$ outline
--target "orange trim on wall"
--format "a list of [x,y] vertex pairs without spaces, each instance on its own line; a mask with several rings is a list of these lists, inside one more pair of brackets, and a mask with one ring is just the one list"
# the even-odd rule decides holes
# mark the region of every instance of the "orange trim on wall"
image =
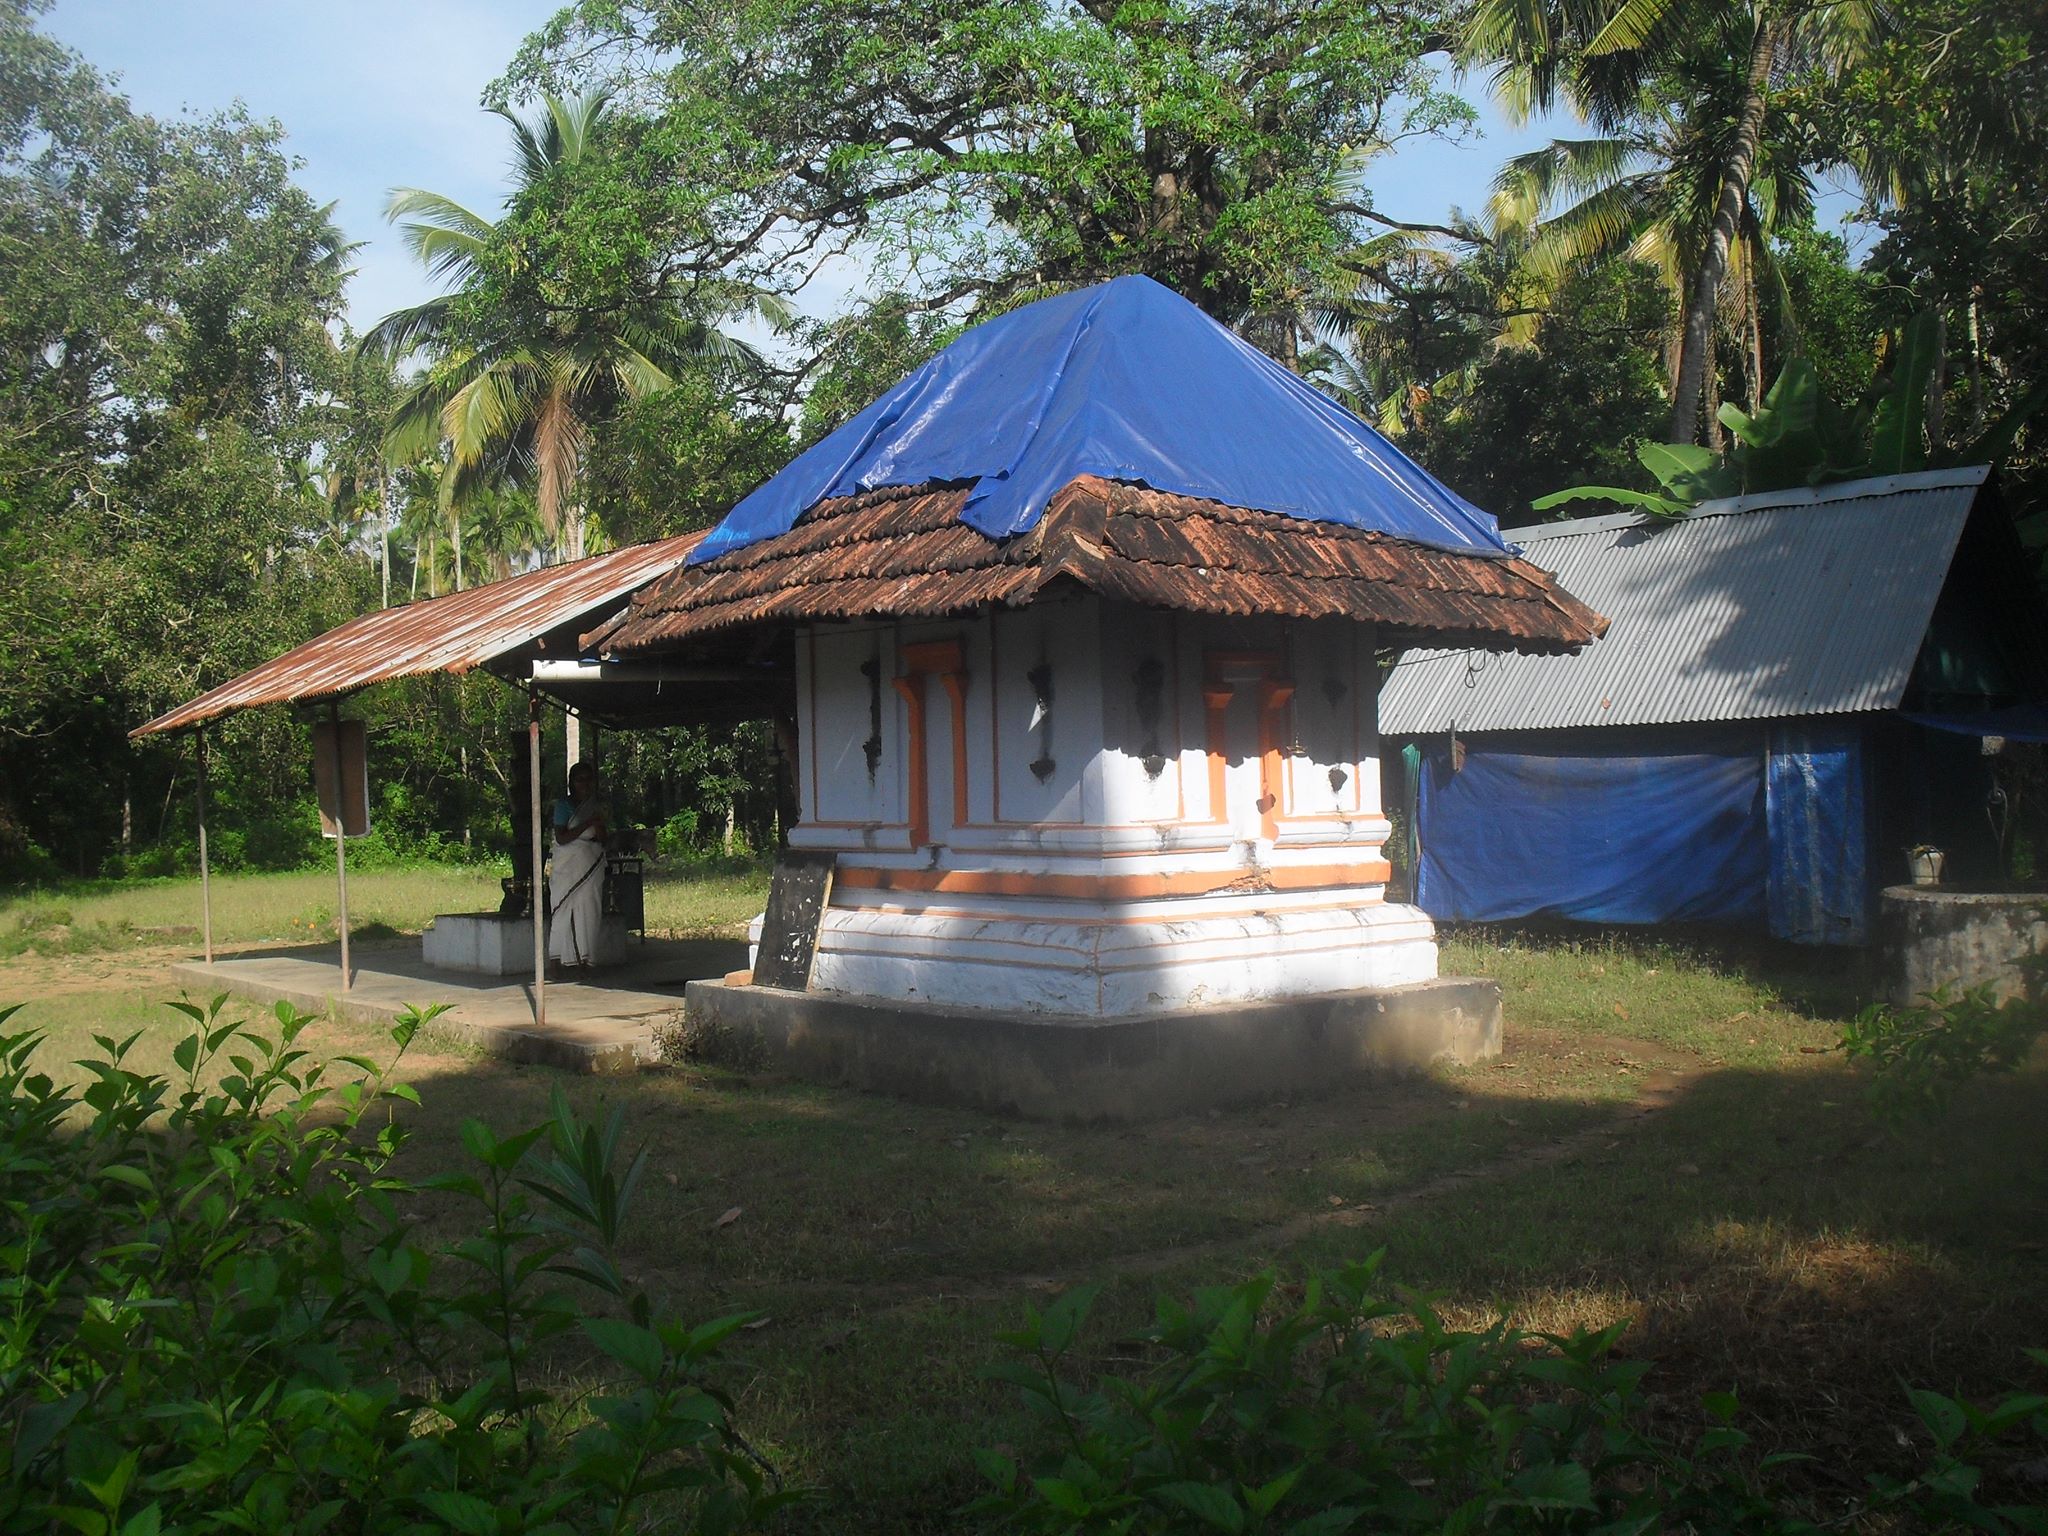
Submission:
[[1203,697],[1208,709],[1207,729],[1212,797],[1211,818],[1228,822],[1226,765],[1228,749],[1226,711],[1234,692],[1229,673],[1254,673],[1258,680],[1257,738],[1259,754],[1259,793],[1255,807],[1260,815],[1260,835],[1269,841],[1277,836],[1285,787],[1281,756],[1284,734],[1281,719],[1294,692],[1294,684],[1283,677],[1284,659],[1273,651],[1210,651],[1203,657],[1207,682]]
[[958,638],[943,640],[904,644],[901,653],[906,673],[917,674],[936,674],[965,672],[963,644]]
[[899,652],[905,671],[891,683],[909,708],[907,765],[912,847],[923,847],[931,842],[929,795],[929,750],[925,679],[938,675],[951,701],[954,790],[953,825],[965,825],[968,817],[964,693],[966,681],[964,647],[958,637],[903,645]]
[[946,894],[1030,897],[1104,901],[1128,901],[1206,895],[1238,888],[1255,891],[1292,891],[1345,886],[1384,885],[1390,877],[1391,867],[1384,859],[1339,865],[1281,866],[1252,873],[1206,870],[1115,875],[879,868],[841,863],[834,876],[835,888],[914,891]]
[[1262,834],[1268,841],[1277,837],[1285,789],[1282,755],[1283,740],[1282,717],[1295,692],[1294,683],[1267,678],[1259,683],[1259,715],[1258,728],[1261,757],[1261,795],[1258,803]]
[[892,685],[905,702],[907,709],[907,789],[910,837],[913,848],[930,843],[928,778],[924,680],[920,675],[892,679]]

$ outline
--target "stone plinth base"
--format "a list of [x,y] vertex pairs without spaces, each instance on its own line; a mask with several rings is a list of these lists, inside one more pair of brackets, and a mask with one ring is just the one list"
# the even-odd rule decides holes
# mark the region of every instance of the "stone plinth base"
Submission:
[[[1438,964],[1433,923],[1416,907],[1388,904],[1373,887],[1287,894],[1238,890],[1190,900],[1106,903],[985,900],[963,910],[952,900],[905,899],[891,907],[832,905],[824,913],[811,983],[814,992],[962,1008],[1100,1019],[1185,1009],[1222,1007],[1405,985],[1434,978]],[[758,945],[758,918],[749,936]]]
[[[532,918],[503,918],[494,913],[439,914],[422,937],[422,959],[432,969],[493,976],[531,975],[533,955]],[[627,934],[621,918],[607,915],[601,920],[595,962],[602,966],[623,964],[627,957]]]
[[1884,957],[1887,996],[1895,1005],[1908,1006],[1939,987],[1953,992],[1988,984],[2000,1002],[2027,994],[2030,976],[2048,962],[2048,893],[1995,893],[1944,887],[1896,886],[1882,891],[1878,936]]
[[1137,1121],[1209,1107],[1326,1092],[1375,1073],[1417,1071],[1439,1061],[1469,1064],[1500,1053],[1502,993],[1490,979],[1440,978],[1404,986],[1101,1019],[1061,1018],[692,981],[686,989],[686,1025],[712,1057],[767,1065],[800,1076],[919,1100],[1066,1121]]

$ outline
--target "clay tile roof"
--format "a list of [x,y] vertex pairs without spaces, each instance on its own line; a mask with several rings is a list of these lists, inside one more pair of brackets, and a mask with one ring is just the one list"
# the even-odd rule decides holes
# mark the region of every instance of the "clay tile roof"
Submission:
[[880,489],[819,502],[788,531],[696,566],[680,567],[638,593],[619,619],[584,637],[585,645],[622,658],[657,653],[723,629],[811,620],[944,615],[992,604],[1021,606],[1064,578],[1106,597],[1146,606],[1215,614],[1338,617],[1376,623],[1400,636],[1542,653],[1577,649],[1603,633],[1607,623],[1526,560],[1445,552],[1371,531],[1271,514],[1084,475],[1061,489],[1034,528],[1008,539],[993,540],[958,519],[969,488],[962,484]]

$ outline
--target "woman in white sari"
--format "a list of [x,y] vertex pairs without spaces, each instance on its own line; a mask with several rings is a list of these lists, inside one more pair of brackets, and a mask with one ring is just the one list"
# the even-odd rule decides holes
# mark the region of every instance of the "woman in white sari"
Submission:
[[597,797],[597,777],[593,766],[580,762],[570,770],[568,794],[557,800],[554,811],[554,846],[548,885],[552,927],[549,955],[561,967],[589,968],[596,957],[601,916],[607,829],[603,808]]

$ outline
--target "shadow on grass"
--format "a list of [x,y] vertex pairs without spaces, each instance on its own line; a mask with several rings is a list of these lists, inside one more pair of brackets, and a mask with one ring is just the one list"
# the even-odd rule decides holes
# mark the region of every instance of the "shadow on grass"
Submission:
[[[2021,1352],[2048,1339],[2048,1289],[2042,1285],[2048,1210],[2048,1072],[1977,1083],[1942,1123],[1893,1134],[1871,1119],[1860,1078],[1832,1060],[1779,1074],[1735,1068],[1705,1073],[1634,1136],[1596,1145],[1551,1169],[1478,1183],[1454,1205],[1405,1213],[1382,1229],[1392,1273],[1450,1296],[1469,1321],[1505,1309],[1526,1325],[1557,1329],[1633,1317],[1623,1348],[1657,1363],[1649,1384],[1671,1426],[1698,1426],[1701,1393],[1735,1388],[1767,1448],[1803,1451],[1819,1458],[1800,1475],[1810,1486],[1860,1488],[1871,1469],[1904,1467],[1917,1429],[1902,1383],[1985,1397],[2038,1377]],[[1339,1246],[1311,1240],[1298,1257],[1314,1263],[1341,1257]]]
[[[1664,1064],[1650,1048],[1511,1027],[1501,1064],[1131,1127],[1061,1127],[687,1065],[610,1078],[575,1078],[419,1043],[406,1070],[425,1102],[401,1113],[412,1134],[402,1171],[419,1178],[456,1165],[465,1116],[508,1130],[540,1121],[557,1085],[585,1112],[622,1107],[628,1147],[649,1148],[627,1263],[684,1318],[760,1308],[771,1320],[735,1343],[742,1419],[792,1476],[832,1491],[797,1529],[954,1530],[958,1506],[979,1491],[970,1449],[1030,1436],[1008,1393],[981,1376],[1024,1304],[1081,1279],[1107,1283],[1086,1356],[1127,1370],[1118,1341],[1150,1315],[1153,1294],[1230,1280],[1272,1264],[1297,1273],[1388,1247],[1390,1277],[1440,1296],[1458,1321],[1482,1321],[1500,1307],[1534,1328],[1637,1319],[1627,1347],[1653,1359],[1656,1411],[1690,1430],[1700,1392],[1735,1387],[1767,1446],[1817,1452],[1816,1487],[1896,1462],[1907,1418],[1900,1380],[1986,1397],[2017,1376],[2022,1346],[2048,1341],[2040,1245],[2048,1216],[2048,1073],[1979,1084],[1937,1129],[1891,1137],[1870,1118],[1859,1079],[1838,1058],[1785,1052],[1773,1067],[1700,1065],[1672,1083],[1669,1106],[1639,1115],[1630,1102]],[[423,1196],[410,1212],[433,1241],[446,1212]],[[361,1050],[363,1032],[329,1024],[322,1039]]]

